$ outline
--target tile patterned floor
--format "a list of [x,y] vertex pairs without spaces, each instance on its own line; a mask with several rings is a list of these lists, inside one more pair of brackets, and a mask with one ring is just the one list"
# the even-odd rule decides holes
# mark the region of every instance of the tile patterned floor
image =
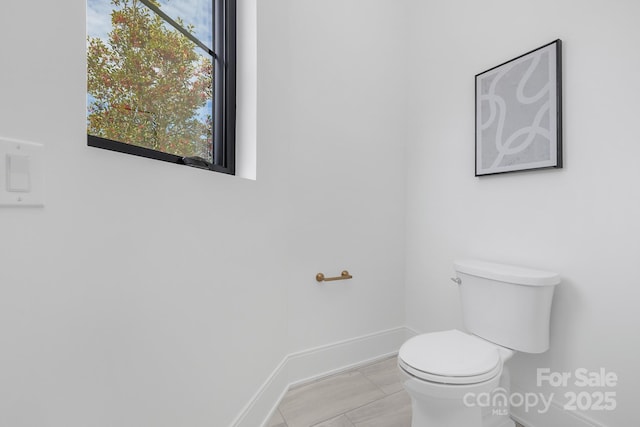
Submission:
[[395,356],[382,361],[323,379],[290,390],[284,397],[277,410],[266,427],[411,427],[411,400],[402,387]]

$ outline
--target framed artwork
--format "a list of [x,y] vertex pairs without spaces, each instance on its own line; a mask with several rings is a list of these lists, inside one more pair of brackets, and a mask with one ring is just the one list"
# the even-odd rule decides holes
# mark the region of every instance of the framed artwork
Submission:
[[561,40],[557,40],[490,69],[475,76],[476,141],[475,145],[476,155],[475,175],[479,176],[526,170],[562,167],[561,44]]

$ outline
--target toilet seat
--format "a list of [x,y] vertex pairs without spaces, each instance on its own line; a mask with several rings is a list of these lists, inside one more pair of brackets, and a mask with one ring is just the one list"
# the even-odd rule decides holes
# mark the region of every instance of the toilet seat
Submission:
[[442,384],[475,384],[490,380],[500,374],[502,370],[502,360],[500,356],[500,347],[478,337],[454,330],[418,335],[408,340],[400,349],[398,360],[401,368],[413,376],[426,381]]

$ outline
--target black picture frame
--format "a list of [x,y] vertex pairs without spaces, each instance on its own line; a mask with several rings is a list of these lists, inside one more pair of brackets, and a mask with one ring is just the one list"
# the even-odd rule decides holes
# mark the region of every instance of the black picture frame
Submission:
[[563,167],[562,136],[562,41],[559,39],[554,41],[480,73],[475,76],[475,177],[513,172]]

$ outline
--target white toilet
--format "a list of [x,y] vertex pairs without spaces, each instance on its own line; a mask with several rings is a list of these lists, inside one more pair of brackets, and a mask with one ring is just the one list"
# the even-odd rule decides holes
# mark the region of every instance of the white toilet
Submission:
[[[470,333],[453,330],[418,335],[405,342],[399,351],[398,362],[403,378],[403,384],[412,399],[412,427],[514,427],[515,423],[510,419],[508,410],[509,376],[504,364],[517,351],[529,353],[543,353],[549,347],[549,322],[554,287],[561,281],[557,273],[473,260],[459,260],[454,263],[457,277],[453,279],[459,286],[464,325]],[[477,397],[488,395],[502,394],[505,399],[493,399],[500,404],[493,408]]]

